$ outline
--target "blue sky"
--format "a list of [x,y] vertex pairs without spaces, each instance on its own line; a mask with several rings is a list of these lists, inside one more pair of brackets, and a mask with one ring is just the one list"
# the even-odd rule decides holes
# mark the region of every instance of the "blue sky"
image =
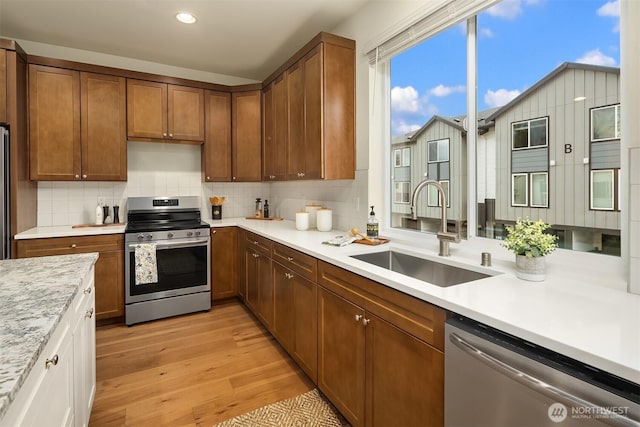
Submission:
[[[505,0],[478,16],[478,109],[482,110],[503,105],[531,86],[565,61],[619,67],[619,0]],[[453,116],[466,114],[466,25],[459,24],[392,58],[391,63],[392,135],[404,134],[419,128],[434,115]]]

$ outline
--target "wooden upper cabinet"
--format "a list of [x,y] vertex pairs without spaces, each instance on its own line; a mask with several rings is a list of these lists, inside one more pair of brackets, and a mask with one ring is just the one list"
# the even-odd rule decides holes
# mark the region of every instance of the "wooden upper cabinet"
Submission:
[[236,92],[232,93],[232,182],[253,181],[261,181],[262,175],[262,154],[261,131],[261,91]]
[[127,180],[126,108],[126,83],[124,78],[99,74],[81,73],[81,143],[82,177],[88,180],[109,180],[114,181]]
[[204,90],[201,89],[142,80],[127,79],[127,132],[129,139],[134,141],[198,143],[202,143],[205,137],[204,114]]
[[45,66],[29,65],[29,106],[30,176],[32,180],[104,180],[115,181],[127,179],[126,147],[126,95],[124,78]]
[[7,54],[5,49],[0,49],[0,123],[4,123],[8,122],[7,111]]
[[80,109],[80,72],[71,70],[45,66],[29,65],[29,85],[28,89],[29,107],[30,172],[31,180],[76,180],[81,178]]
[[354,45],[342,41],[336,44],[328,40],[319,43],[297,62],[287,70],[288,88],[289,129],[288,161],[287,174],[289,179],[353,179],[355,175],[355,66]]
[[229,93],[205,90],[205,140],[202,146],[202,168],[203,180],[207,182],[218,181],[231,181],[231,96]]
[[263,181],[285,180],[287,177],[288,114],[287,95],[288,92],[286,74],[282,74],[267,87],[263,93]]

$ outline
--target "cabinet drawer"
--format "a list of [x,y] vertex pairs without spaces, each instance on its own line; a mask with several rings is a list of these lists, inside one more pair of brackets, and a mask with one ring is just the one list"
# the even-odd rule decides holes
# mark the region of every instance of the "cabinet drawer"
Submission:
[[87,236],[70,237],[50,238],[26,240],[17,240],[17,254],[18,258],[85,253],[92,252],[123,251],[124,237],[120,234],[115,234],[111,235]]
[[442,309],[419,299],[322,261],[318,261],[318,284],[332,291],[403,330],[441,350],[444,350],[444,322],[446,318],[446,312]]
[[271,240],[250,232],[246,232],[246,247],[251,248],[261,253],[270,258],[272,249],[273,242]]
[[278,243],[273,244],[272,258],[284,266],[297,273],[301,276],[313,282],[316,282],[317,276],[317,260],[313,257]]

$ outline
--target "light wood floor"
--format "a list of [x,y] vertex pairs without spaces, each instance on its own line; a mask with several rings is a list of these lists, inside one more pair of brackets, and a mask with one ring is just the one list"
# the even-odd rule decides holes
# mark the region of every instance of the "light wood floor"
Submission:
[[313,385],[286,353],[240,302],[232,301],[213,307],[209,313],[199,313],[155,321],[130,327],[121,324],[99,327],[96,334],[97,354],[97,389],[89,426],[208,426],[268,404],[292,397],[312,389]]

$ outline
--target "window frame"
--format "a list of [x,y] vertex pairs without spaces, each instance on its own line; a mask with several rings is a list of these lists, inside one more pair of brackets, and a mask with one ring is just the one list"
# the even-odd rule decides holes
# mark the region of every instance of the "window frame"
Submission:
[[[427,163],[441,163],[450,161],[450,138],[442,138],[440,139],[427,141]],[[446,159],[440,159],[441,152],[440,151],[440,143],[446,141],[447,145],[446,152]],[[437,160],[431,160],[430,152],[431,153],[430,147],[432,143],[436,143],[436,154]]]
[[[394,203],[401,204],[410,204],[410,203],[411,195],[410,197],[411,189],[411,183],[408,181],[394,181]],[[403,187],[405,183],[406,185],[407,189],[406,193],[402,188],[399,193],[398,191],[398,187],[399,183]],[[398,201],[395,197],[399,194],[403,195],[402,199],[403,199],[402,201]],[[404,195],[405,193],[407,196],[406,201],[404,201]]]
[[[595,143],[597,142],[612,141],[621,139],[620,118],[620,103],[615,104],[607,105],[604,106],[591,108],[589,111],[590,116],[590,125],[589,123],[590,131],[590,142]],[[594,112],[600,110],[609,109],[613,107],[614,113],[614,136],[612,137],[594,139],[594,121],[593,116]]]
[[[427,188],[427,207],[442,207],[442,202],[440,194],[435,186],[429,185]],[[451,204],[450,193],[450,180],[440,180],[436,182],[441,184],[445,190],[445,194],[447,201],[447,208],[449,208]],[[432,203],[431,198],[433,191],[437,191],[437,203]],[[442,184],[446,183],[446,187],[447,188]]]
[[[511,207],[529,207],[529,173],[511,173]],[[525,204],[516,204],[514,199],[515,195],[514,188],[515,190],[514,180],[516,176],[524,176],[525,178],[524,183],[525,181],[525,189],[524,193],[525,195]]]
[[[549,147],[549,116],[544,116],[525,120],[510,123],[511,129],[511,147],[512,151],[526,150],[531,149],[535,149]],[[545,145],[531,145],[531,122],[537,121],[544,120],[545,122]],[[528,125],[527,130],[527,147],[514,147],[515,138],[514,137],[514,125],[525,123],[529,124]]]
[[[530,190],[529,201],[529,206],[533,208],[549,208],[549,172],[530,172],[529,177],[530,182],[529,185]],[[533,190],[534,192],[533,177],[536,175],[544,175],[546,178],[546,195],[545,199],[546,203],[547,204],[541,205],[534,204]]]
[[397,148],[393,150],[394,167],[411,167],[411,151],[410,147],[403,147],[401,148]]
[[[620,169],[612,168],[608,169],[594,169],[590,171],[589,180],[589,209],[593,211],[614,212],[619,211],[619,196],[620,192],[619,185]],[[608,208],[594,207],[593,181],[593,177],[594,173],[603,173],[608,171],[611,175],[611,185],[612,207]],[[616,191],[616,186],[618,188]]]

